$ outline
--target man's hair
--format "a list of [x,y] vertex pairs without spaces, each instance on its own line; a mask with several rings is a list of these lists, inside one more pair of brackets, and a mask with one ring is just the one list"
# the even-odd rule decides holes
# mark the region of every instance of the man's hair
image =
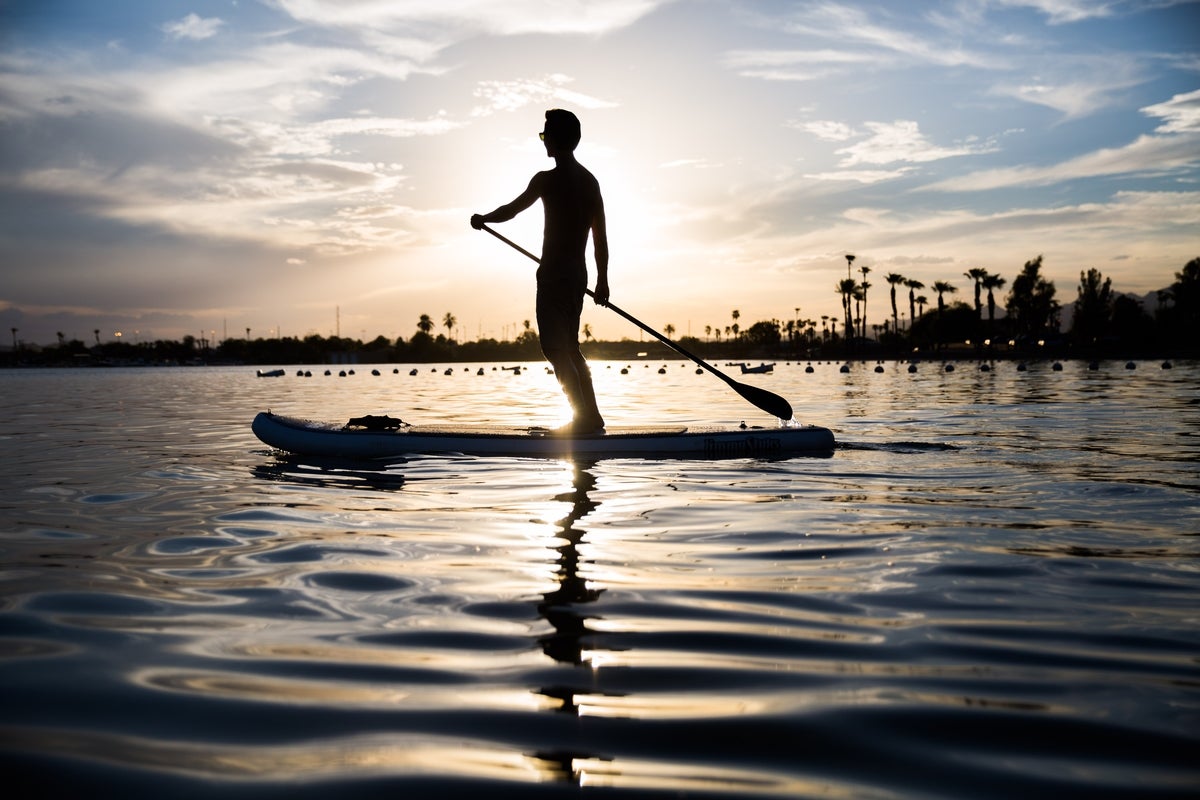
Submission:
[[575,149],[581,139],[581,128],[579,120],[572,112],[562,109],[550,109],[545,112],[545,135],[557,145],[571,151]]

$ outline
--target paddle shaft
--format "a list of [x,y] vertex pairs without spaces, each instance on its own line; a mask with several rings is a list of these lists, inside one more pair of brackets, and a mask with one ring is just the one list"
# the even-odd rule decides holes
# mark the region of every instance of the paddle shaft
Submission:
[[[760,388],[740,383],[612,303],[604,303],[603,305],[651,335],[670,348],[691,360],[725,382],[745,399],[762,410],[784,420],[792,419],[793,414],[790,404],[780,396]],[[540,259],[535,255],[485,224],[481,228],[537,263],[541,263]],[[595,299],[595,293],[585,287],[585,292]]]

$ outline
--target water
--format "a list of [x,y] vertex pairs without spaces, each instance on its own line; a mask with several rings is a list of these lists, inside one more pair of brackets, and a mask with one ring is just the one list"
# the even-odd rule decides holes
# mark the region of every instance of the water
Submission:
[[[801,420],[834,428],[840,447],[831,458],[714,461],[613,459],[590,463],[508,458],[414,458],[381,466],[278,458],[253,438],[248,423],[259,409],[326,420],[386,412],[410,420],[556,424],[564,419],[552,380],[538,364],[520,374],[476,367],[334,377],[256,379],[253,368],[0,371],[0,553],[0,759],[7,795],[230,797],[448,796],[472,791],[503,797],[835,797],[1194,796],[1200,782],[1200,364],[1066,365],[1062,373],[1041,362],[1027,370],[886,366],[884,372],[780,364],[774,375],[746,378],[791,400]],[[770,422],[720,382],[678,362],[650,365],[596,364],[597,385],[610,424]]]

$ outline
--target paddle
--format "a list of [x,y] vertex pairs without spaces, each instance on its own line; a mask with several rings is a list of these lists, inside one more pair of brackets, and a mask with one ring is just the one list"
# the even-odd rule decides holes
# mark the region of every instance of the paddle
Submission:
[[[793,412],[791,405],[783,397],[763,389],[738,382],[618,307],[606,302],[605,306],[653,336],[672,349],[691,360],[725,382],[743,398],[765,412],[785,421],[792,418]],[[541,260],[535,255],[486,225],[482,225],[481,229],[491,234],[539,264]],[[586,293],[594,298],[594,292],[585,288]]]

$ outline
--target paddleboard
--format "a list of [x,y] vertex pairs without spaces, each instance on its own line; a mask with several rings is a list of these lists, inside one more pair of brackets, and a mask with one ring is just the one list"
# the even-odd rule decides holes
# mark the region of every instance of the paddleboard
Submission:
[[640,457],[767,458],[799,453],[827,454],[835,448],[835,437],[829,429],[810,425],[782,427],[698,427],[676,426],[646,427],[610,427],[600,434],[564,435],[545,428],[474,425],[409,425],[387,417],[363,417],[350,424],[313,421],[277,415],[267,411],[257,414],[251,428],[258,438],[271,447],[299,455],[370,459],[379,459],[417,454],[502,455],[544,457],[578,456],[597,457]]

